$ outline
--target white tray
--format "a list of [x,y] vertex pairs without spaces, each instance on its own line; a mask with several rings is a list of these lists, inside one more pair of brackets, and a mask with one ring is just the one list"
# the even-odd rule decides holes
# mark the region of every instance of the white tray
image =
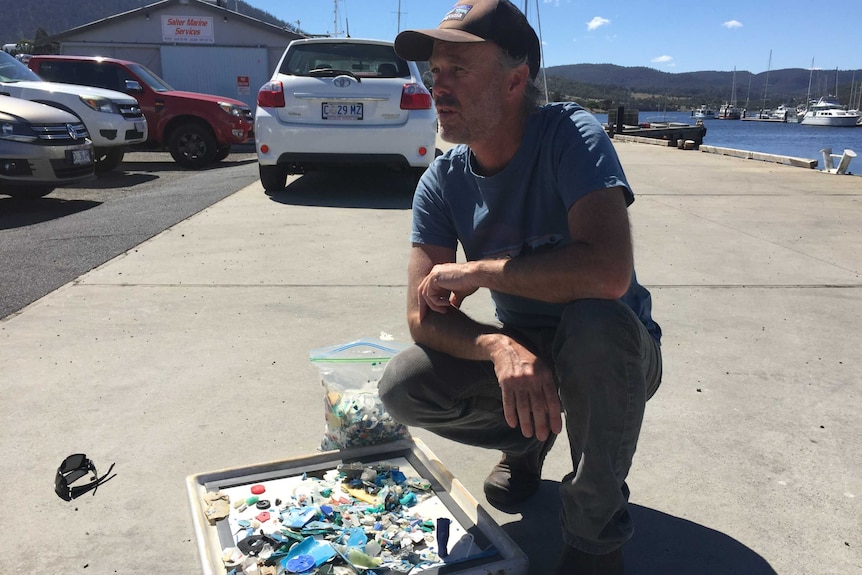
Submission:
[[495,575],[526,575],[529,561],[525,555],[456,478],[452,476],[421,440],[413,439],[354,449],[323,452],[285,460],[192,475],[187,478],[187,486],[196,537],[204,575],[226,575],[227,571],[222,561],[223,549],[235,546],[227,518],[211,526],[204,514],[203,496],[208,492],[229,491],[239,486],[272,482],[305,473],[331,469],[342,463],[356,462],[371,463],[404,458],[417,474],[430,483],[437,497],[454,521],[453,525],[471,534],[477,545],[484,549],[492,545],[498,553],[492,555],[421,571],[422,574]]

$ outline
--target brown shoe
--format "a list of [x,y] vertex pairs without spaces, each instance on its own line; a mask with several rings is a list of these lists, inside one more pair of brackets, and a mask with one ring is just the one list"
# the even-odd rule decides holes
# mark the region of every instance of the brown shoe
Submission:
[[622,548],[619,548],[605,555],[592,555],[566,545],[553,570],[551,575],[624,575]]
[[521,455],[513,455],[504,452],[501,460],[493,469],[484,482],[484,491],[486,498],[491,505],[500,510],[510,510],[534,495],[540,486],[542,466],[545,458],[553,445],[556,438],[556,434],[551,434],[548,439],[539,446]]

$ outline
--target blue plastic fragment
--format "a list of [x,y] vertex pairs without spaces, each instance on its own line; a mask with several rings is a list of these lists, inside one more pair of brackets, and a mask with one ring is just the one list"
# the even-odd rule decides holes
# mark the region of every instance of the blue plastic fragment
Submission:
[[311,555],[305,554],[288,559],[285,566],[288,571],[292,573],[302,573],[310,570],[315,564],[314,558]]

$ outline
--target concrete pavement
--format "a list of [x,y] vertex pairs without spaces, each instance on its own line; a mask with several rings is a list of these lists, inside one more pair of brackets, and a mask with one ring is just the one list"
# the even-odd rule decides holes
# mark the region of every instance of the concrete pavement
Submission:
[[[0,543],[6,571],[26,573],[200,573],[184,482],[190,474],[314,453],[323,429],[322,392],[316,368],[307,361],[309,349],[384,333],[409,341],[403,314],[410,214],[408,182],[390,174],[351,176],[315,174],[291,181],[286,192],[269,198],[257,182],[0,321],[0,462],[7,530]],[[636,535],[625,549],[628,574],[848,574],[862,572],[862,348],[857,330],[862,320],[862,178],[639,144],[616,144],[638,199],[631,208],[639,279],[653,291],[655,316],[664,329],[665,382],[648,406],[638,453],[629,481]],[[491,514],[530,556],[533,575],[546,573],[559,546],[556,488],[569,463],[564,435],[546,461],[542,490],[522,515]],[[91,495],[66,503],[52,492],[53,473],[66,454],[85,451],[102,471],[115,461],[117,477]],[[482,481],[497,457],[416,431],[447,467],[482,502]],[[488,297],[480,292],[465,303],[465,310],[486,319],[493,317]]]

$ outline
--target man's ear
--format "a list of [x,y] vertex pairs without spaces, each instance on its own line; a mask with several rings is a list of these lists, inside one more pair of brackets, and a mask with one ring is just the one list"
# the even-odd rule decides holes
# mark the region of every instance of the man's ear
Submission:
[[512,70],[509,79],[509,83],[507,87],[510,94],[514,93],[520,96],[525,91],[525,85],[529,80],[529,66],[525,63]]

